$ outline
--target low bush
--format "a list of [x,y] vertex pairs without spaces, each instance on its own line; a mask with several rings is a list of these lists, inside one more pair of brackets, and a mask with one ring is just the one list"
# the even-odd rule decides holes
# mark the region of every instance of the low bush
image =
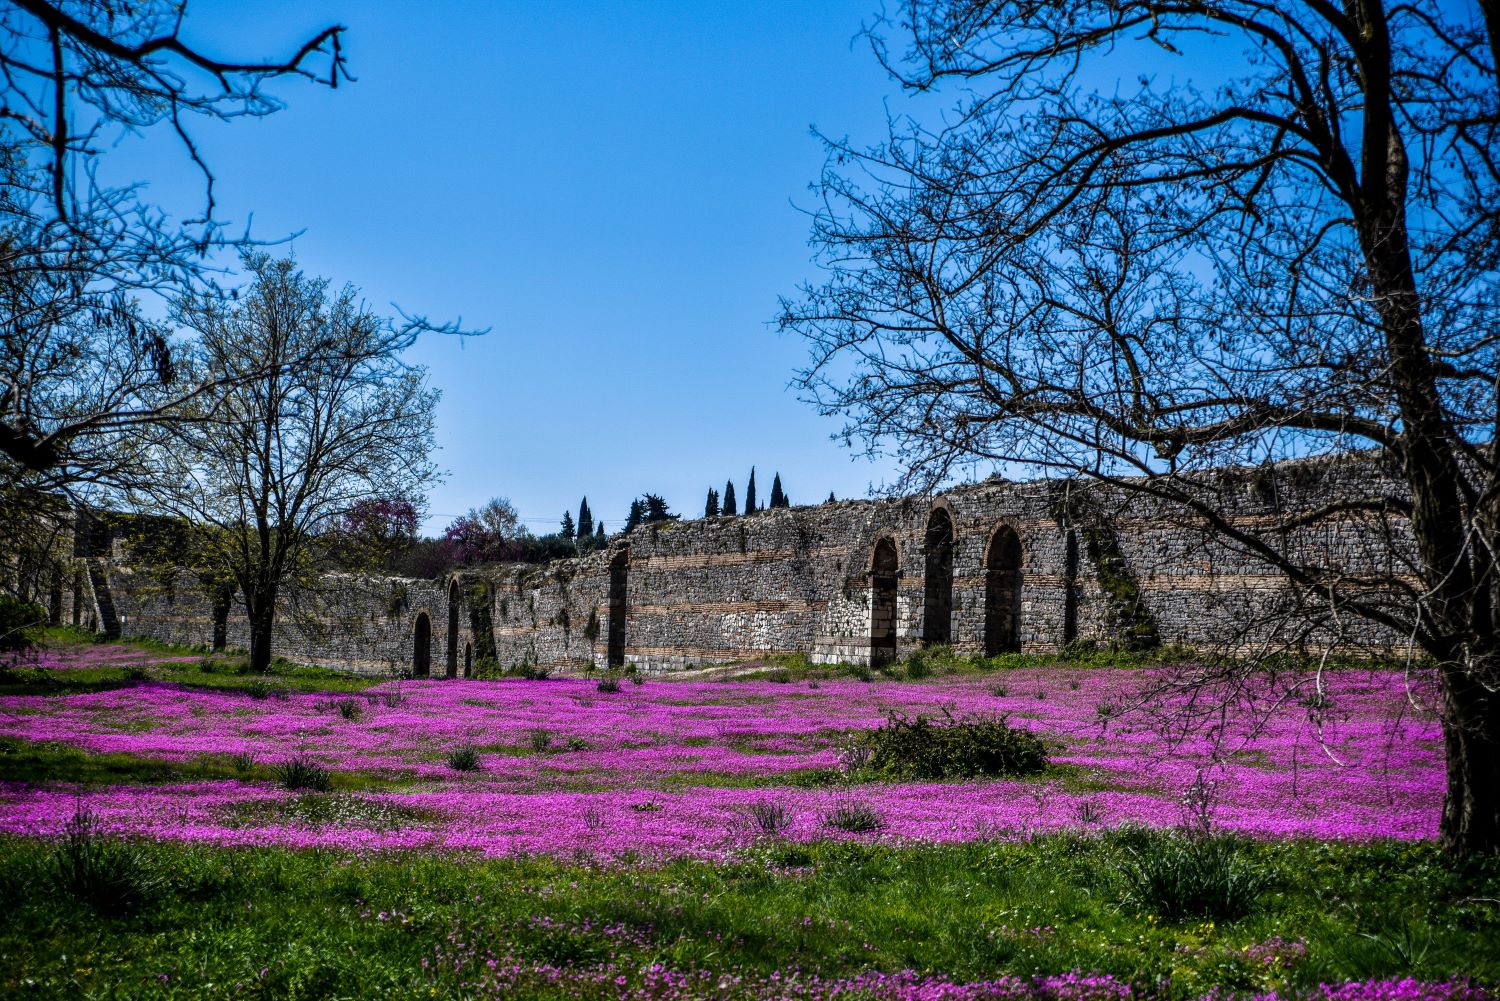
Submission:
[[553,739],[551,733],[543,728],[535,728],[528,732],[528,740],[531,749],[536,752],[545,752],[551,747]]
[[263,680],[255,680],[245,685],[243,690],[251,697],[257,699],[266,699],[271,695],[272,687],[269,683]]
[[331,773],[309,756],[300,754],[287,759],[273,768],[276,777],[283,787],[289,790],[309,790],[317,792],[328,792],[332,787]]
[[1227,836],[1190,836],[1175,832],[1143,831],[1127,841],[1118,870],[1127,902],[1171,922],[1201,917],[1221,922],[1234,921],[1251,913],[1268,884],[1268,877],[1251,861],[1240,839]]
[[448,766],[454,770],[461,771],[478,771],[480,767],[480,761],[478,749],[471,745],[463,745],[447,754],[446,759]]
[[47,625],[47,612],[40,604],[22,601],[11,596],[0,594],[0,651],[18,651],[30,649],[38,643]]
[[1045,744],[1031,732],[1010,728],[1005,716],[968,715],[955,717],[945,711],[941,719],[890,713],[885,724],[856,737],[851,745],[860,751],[845,750],[845,760],[860,762],[854,770],[867,771],[893,778],[922,780],[980,776],[1010,776],[1032,774],[1042,771],[1048,762]]
[[615,693],[621,690],[620,678],[618,674],[610,673],[600,678],[597,684],[597,690],[602,693]]
[[336,705],[339,713],[344,719],[356,722],[363,718],[364,708],[359,702],[352,698],[347,698],[338,701]]
[[80,807],[64,827],[62,841],[44,864],[45,882],[59,895],[77,900],[106,915],[125,915],[141,910],[154,894],[159,884],[140,846],[130,841],[108,837],[102,831],[98,819],[85,807]]

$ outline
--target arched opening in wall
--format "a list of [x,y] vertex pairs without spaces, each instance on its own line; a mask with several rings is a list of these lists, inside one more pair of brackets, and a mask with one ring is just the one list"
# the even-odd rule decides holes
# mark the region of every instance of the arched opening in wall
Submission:
[[414,677],[429,677],[431,669],[431,623],[427,612],[420,612],[416,617],[413,630],[413,649],[412,672]]
[[994,529],[987,544],[984,563],[985,579],[985,656],[1020,651],[1022,573],[1022,549],[1019,537],[1012,527],[1001,525]]
[[870,656],[871,666],[878,666],[895,661],[897,648],[896,623],[896,591],[899,561],[895,542],[887,537],[877,540],[872,556],[870,573],[871,585]]
[[609,615],[606,664],[610,668],[624,667],[626,638],[625,623],[627,608],[627,578],[629,562],[629,545],[620,548],[611,558],[609,566],[609,581],[608,604]]
[[945,507],[935,507],[930,514],[925,536],[925,585],[923,631],[923,645],[948,644],[951,640],[953,597],[953,562],[954,528],[952,517]]
[[473,662],[473,651],[471,643],[465,642],[464,655],[463,678],[472,678]]
[[456,578],[450,582],[448,593],[448,611],[445,671],[447,677],[456,678],[458,674],[458,647],[460,592]]

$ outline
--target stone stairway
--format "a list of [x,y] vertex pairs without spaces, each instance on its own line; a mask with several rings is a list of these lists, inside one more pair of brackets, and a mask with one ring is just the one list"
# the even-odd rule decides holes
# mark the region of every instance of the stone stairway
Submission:
[[103,561],[95,556],[85,560],[101,619],[100,625],[107,638],[112,640],[121,638],[121,630],[107,577],[104,571]]

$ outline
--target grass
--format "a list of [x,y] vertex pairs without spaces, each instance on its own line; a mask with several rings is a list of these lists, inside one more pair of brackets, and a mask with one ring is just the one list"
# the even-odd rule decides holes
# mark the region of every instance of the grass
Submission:
[[[1426,844],[1255,843],[1243,849],[1269,885],[1252,912],[1235,923],[1173,922],[1124,904],[1117,873],[1132,843],[1128,833],[1093,838],[1054,836],[1029,842],[905,847],[858,843],[768,843],[737,864],[693,862],[608,867],[537,858],[479,860],[411,854],[376,858],[268,848],[232,849],[166,844],[135,846],[135,863],[154,891],[119,918],[32,878],[55,858],[53,843],[0,839],[0,886],[8,900],[7,921],[0,924],[0,995],[27,989],[37,996],[127,996],[217,997],[246,992],[269,997],[469,996],[463,987],[488,953],[577,972],[612,962],[633,982],[653,962],[678,970],[765,975],[794,963],[825,976],[911,968],[968,980],[1008,973],[1099,971],[1142,985],[1165,984],[1163,998],[1192,996],[1215,986],[1248,991],[1360,978],[1472,976],[1489,985],[1500,979],[1500,861],[1455,869]],[[1274,938],[1305,941],[1306,955],[1283,964],[1255,960],[1252,948]],[[593,993],[539,978],[516,996],[620,996],[618,989]]]
[[[72,746],[53,742],[33,742],[0,736],[0,773],[6,780],[38,786],[65,786],[92,790],[117,785],[149,785],[228,780],[281,782],[276,761],[259,762],[251,755],[234,754],[202,755],[179,761],[151,758],[121,752],[93,754]],[[378,791],[398,789],[421,781],[415,777],[340,769],[331,773],[332,787],[347,790]]]

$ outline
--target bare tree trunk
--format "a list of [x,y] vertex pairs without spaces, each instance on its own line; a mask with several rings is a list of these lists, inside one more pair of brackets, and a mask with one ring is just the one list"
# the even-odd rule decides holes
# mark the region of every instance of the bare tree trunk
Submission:
[[247,595],[246,603],[250,630],[250,670],[255,673],[269,673],[272,656],[272,641],[275,611],[275,593],[273,589],[256,595]]
[[1488,650],[1481,654],[1471,654],[1469,662],[1443,665],[1444,704],[1443,723],[1447,770],[1447,784],[1440,831],[1441,843],[1449,853],[1458,857],[1500,853],[1500,694],[1487,689],[1481,680],[1500,666],[1500,650]]

